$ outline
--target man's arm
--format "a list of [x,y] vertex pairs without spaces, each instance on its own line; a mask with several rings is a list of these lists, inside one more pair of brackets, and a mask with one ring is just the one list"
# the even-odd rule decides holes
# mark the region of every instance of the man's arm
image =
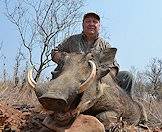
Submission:
[[56,48],[52,49],[51,54],[52,61],[58,64],[59,62],[62,58],[62,52],[69,52],[69,48],[70,38],[65,39],[61,44],[59,44]]

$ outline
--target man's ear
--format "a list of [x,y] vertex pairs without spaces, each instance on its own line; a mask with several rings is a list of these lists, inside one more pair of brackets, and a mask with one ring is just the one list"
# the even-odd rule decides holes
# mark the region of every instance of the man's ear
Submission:
[[84,31],[84,22],[82,22],[82,28]]

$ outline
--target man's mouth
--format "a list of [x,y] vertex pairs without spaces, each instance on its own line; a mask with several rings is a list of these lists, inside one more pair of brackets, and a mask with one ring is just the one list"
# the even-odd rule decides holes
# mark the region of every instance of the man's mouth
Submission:
[[95,30],[95,28],[87,28],[90,30]]

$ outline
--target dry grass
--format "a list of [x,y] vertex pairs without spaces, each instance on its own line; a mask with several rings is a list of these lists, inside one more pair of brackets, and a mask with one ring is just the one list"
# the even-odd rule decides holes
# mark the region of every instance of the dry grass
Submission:
[[[25,87],[20,87],[19,85],[15,87],[14,86],[12,82],[5,83],[7,84],[0,83],[0,99],[1,101],[5,101],[7,104],[14,105],[21,104],[25,104],[33,106],[35,106],[39,105],[39,103],[33,90],[32,91],[28,85],[23,86]],[[156,127],[162,128],[162,100],[158,100],[151,98],[147,99],[143,99],[142,97],[137,100],[140,101],[144,106],[146,110],[148,117],[148,126],[155,128]]]
[[154,100],[147,101],[143,102],[144,106],[146,109],[148,117],[148,121],[149,120],[148,124],[152,126],[160,126],[161,128],[162,122],[162,101],[158,101],[154,99]]
[[142,97],[137,99],[139,100],[137,101],[139,101],[143,104],[147,114],[148,118],[148,126],[152,127],[156,127],[157,126],[161,128],[162,126],[162,100],[158,100],[152,97],[147,99],[143,99]]
[[5,101],[7,103],[11,105],[20,104],[26,104],[30,105],[34,106],[32,105],[37,105],[39,103],[37,99],[34,91],[32,90],[31,89],[27,84],[22,87],[18,85],[17,84],[16,88],[12,82],[8,82],[8,83],[1,85],[0,89],[1,89],[0,95],[0,99],[1,101]]

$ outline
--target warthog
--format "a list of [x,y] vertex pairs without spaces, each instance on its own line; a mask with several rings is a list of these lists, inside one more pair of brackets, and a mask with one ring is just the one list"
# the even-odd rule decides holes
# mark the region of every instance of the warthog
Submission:
[[133,100],[125,91],[118,86],[115,80],[112,76],[109,69],[114,61],[115,56],[117,49],[115,48],[108,48],[102,51],[93,51],[87,54],[73,53],[65,53],[64,59],[64,63],[61,74],[55,79],[43,84],[37,85],[35,81],[32,78],[32,71],[29,71],[28,75],[28,79],[29,83],[34,89],[38,98],[38,99],[44,108],[54,112],[50,115],[50,119],[46,119],[45,124],[50,123],[53,119],[52,126],[56,125],[61,127],[66,126],[72,122],[75,117],[81,113],[88,114],[92,115],[98,118],[104,125],[107,130],[109,125],[112,120],[116,120],[122,117],[122,120],[127,122],[128,124],[132,124],[136,125],[140,122],[141,118],[146,117],[142,105]]

